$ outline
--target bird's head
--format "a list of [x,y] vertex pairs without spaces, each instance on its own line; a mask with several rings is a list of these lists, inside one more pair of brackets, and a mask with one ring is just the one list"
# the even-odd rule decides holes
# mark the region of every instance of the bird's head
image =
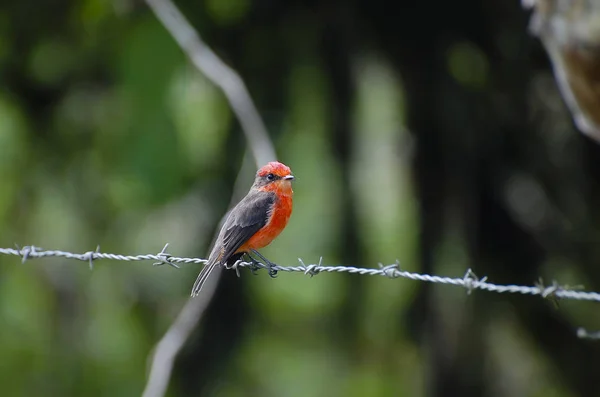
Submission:
[[292,192],[291,183],[294,179],[294,178],[289,167],[279,162],[276,161],[270,162],[257,171],[254,186],[257,189],[265,191]]

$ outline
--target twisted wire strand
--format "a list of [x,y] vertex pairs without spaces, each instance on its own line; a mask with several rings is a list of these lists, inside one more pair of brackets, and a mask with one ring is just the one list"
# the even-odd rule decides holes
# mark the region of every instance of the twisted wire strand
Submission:
[[[410,272],[401,270],[398,263],[385,266],[379,264],[379,268],[365,268],[350,266],[326,266],[321,264],[322,257],[317,264],[306,264],[300,259],[300,266],[285,266],[275,265],[272,269],[283,272],[298,272],[313,276],[319,273],[331,273],[335,272],[374,276],[382,276],[390,278],[404,278],[424,282],[465,287],[470,294],[473,290],[482,290],[499,293],[515,293],[527,295],[540,296],[544,298],[556,298],[600,302],[600,293],[587,291],[582,291],[578,288],[562,286],[555,282],[547,287],[540,282],[533,286],[507,285],[494,284],[487,281],[487,277],[478,278],[469,268],[463,277],[447,277]],[[83,253],[75,253],[58,250],[46,250],[33,246],[28,246],[13,248],[0,248],[0,255],[19,256],[24,264],[26,260],[39,258],[56,257],[88,262],[92,269],[94,261],[102,259],[120,261],[155,261],[154,265],[168,265],[179,268],[179,264],[206,264],[206,259],[173,256],[167,253],[168,244],[157,254],[125,255],[99,252],[99,247],[94,251],[90,251]],[[227,269],[235,269],[239,276],[239,268],[247,267],[254,270],[267,268],[264,264],[247,262],[240,260]]]

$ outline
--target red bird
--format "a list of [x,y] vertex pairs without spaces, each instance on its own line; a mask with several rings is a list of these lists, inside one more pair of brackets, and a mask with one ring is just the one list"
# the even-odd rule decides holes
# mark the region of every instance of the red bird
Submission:
[[197,296],[208,277],[217,266],[225,264],[232,265],[245,254],[254,262],[256,261],[250,256],[250,252],[260,257],[266,264],[272,278],[277,272],[272,268],[273,264],[256,251],[270,244],[282,231],[286,226],[291,215],[293,198],[292,182],[294,178],[289,167],[279,162],[270,162],[257,171],[254,183],[246,196],[231,210],[226,219],[215,242],[207,263],[198,276],[192,288],[191,297]]

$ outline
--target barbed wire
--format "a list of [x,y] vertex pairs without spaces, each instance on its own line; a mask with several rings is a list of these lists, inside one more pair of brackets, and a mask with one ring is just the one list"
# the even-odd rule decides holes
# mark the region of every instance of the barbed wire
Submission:
[[[463,277],[445,277],[400,270],[399,262],[388,265],[379,264],[378,268],[365,268],[350,266],[330,266],[322,265],[322,256],[317,264],[305,264],[303,260],[299,258],[300,266],[283,266],[274,264],[272,269],[278,272],[300,272],[312,277],[320,273],[331,273],[335,272],[374,276],[383,276],[389,278],[403,278],[430,283],[459,286],[465,288],[470,295],[475,289],[499,293],[510,293],[537,296],[554,301],[558,299],[567,299],[583,301],[600,302],[600,293],[588,291],[582,291],[583,286],[571,286],[561,285],[554,280],[551,285],[546,286],[541,278],[532,286],[509,285],[495,284],[487,281],[487,277],[478,278],[471,268],[467,269]],[[169,244],[166,244],[161,251],[156,254],[126,255],[100,252],[100,246],[96,250],[82,253],[75,253],[58,250],[47,250],[34,246],[27,246],[12,248],[0,248],[0,255],[17,256],[21,258],[22,264],[31,259],[54,257],[77,260],[89,263],[89,267],[93,270],[94,262],[101,259],[132,262],[137,261],[154,261],[153,266],[168,265],[178,269],[180,264],[206,264],[207,259],[173,256],[166,252]],[[238,276],[240,268],[248,267],[254,274],[255,270],[268,268],[265,264],[258,262],[247,262],[239,260],[232,265],[224,267],[230,270],[235,270]],[[600,331],[588,331],[581,327],[575,332],[580,339],[600,340]]]
[[[328,266],[322,265],[322,257],[317,264],[306,264],[299,258],[300,266],[288,266],[274,265],[273,269],[279,272],[299,272],[312,276],[322,273],[342,272],[356,274],[374,276],[384,276],[390,278],[405,278],[418,281],[464,287],[470,293],[475,290],[482,290],[499,293],[513,293],[553,298],[600,302],[600,293],[595,292],[583,291],[581,286],[561,286],[555,281],[550,285],[546,286],[541,279],[532,286],[508,285],[494,284],[487,281],[487,277],[478,278],[472,270],[468,268],[463,277],[445,277],[406,271],[401,270],[398,262],[390,265],[379,264],[379,268],[365,268],[350,266]],[[53,257],[71,259],[88,262],[91,269],[95,261],[102,259],[131,262],[136,261],[155,261],[154,265],[169,265],[178,269],[180,264],[206,264],[206,259],[173,256],[167,253],[168,244],[157,254],[125,255],[100,252],[99,246],[95,251],[90,251],[83,253],[75,253],[58,250],[47,250],[34,246],[28,246],[12,248],[0,248],[0,255],[19,256],[23,263],[30,259]],[[239,268],[248,267],[253,271],[267,266],[259,262],[247,262],[239,260],[233,265],[226,268],[234,269],[239,277]]]

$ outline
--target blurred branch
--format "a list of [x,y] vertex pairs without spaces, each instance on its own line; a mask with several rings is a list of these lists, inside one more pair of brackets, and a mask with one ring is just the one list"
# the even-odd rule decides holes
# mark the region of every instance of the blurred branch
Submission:
[[[268,162],[276,159],[276,153],[265,126],[241,77],[221,60],[211,48],[205,44],[184,16],[170,0],[147,0],[148,5],[197,68],[216,85],[222,89],[245,134],[257,168]],[[167,389],[174,361],[176,356],[199,321],[214,293],[218,277],[214,275],[200,297],[188,300],[178,317],[158,344],[153,359],[149,378],[143,396],[148,397],[163,396]],[[161,263],[174,264],[165,253],[166,246],[156,259]],[[234,200],[243,179],[240,171],[232,199]],[[189,260],[195,263],[205,263],[205,260]]]
[[[221,274],[221,268],[217,267],[207,282],[201,294],[193,299],[188,299],[186,303],[176,319],[171,325],[166,333],[156,346],[156,350],[152,358],[151,371],[142,397],[161,397],[165,395],[170,379],[175,358],[199,322],[204,312],[212,298],[216,289],[217,282]],[[248,150],[244,155],[241,168],[237,176],[231,200],[233,204],[245,185],[244,177],[245,166],[249,159]],[[177,267],[171,256],[166,253],[167,243],[156,260],[155,265],[167,264]],[[188,261],[183,260],[184,263],[200,263],[205,264],[206,260],[190,257]],[[222,217],[218,230],[219,230],[226,218],[227,214]]]
[[522,0],[523,7],[533,9],[529,30],[540,38],[552,61],[555,78],[562,96],[570,111],[577,127],[583,133],[600,142],[600,3],[596,0]]
[[206,45],[184,16],[170,0],[146,0],[151,9],[197,68],[216,85],[222,89],[244,132],[258,168],[270,161],[276,160],[276,153],[265,126],[242,79],[234,70],[224,63],[210,47]]
[[164,396],[167,390],[173,367],[174,362],[177,355],[198,323],[212,298],[216,288],[221,269],[217,268],[212,275],[206,282],[201,295],[193,299],[188,299],[180,313],[156,346],[155,352],[152,356],[152,361],[147,383],[142,396],[145,397],[159,397]]

